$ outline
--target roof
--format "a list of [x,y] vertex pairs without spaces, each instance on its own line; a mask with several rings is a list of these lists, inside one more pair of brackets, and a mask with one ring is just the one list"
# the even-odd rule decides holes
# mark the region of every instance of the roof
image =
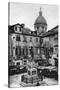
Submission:
[[39,16],[37,18],[34,24],[34,25],[39,24],[46,24],[47,26],[47,23],[45,19],[42,15],[42,12],[40,7],[40,9]]
[[[17,34],[21,34],[26,35],[33,36],[37,37],[35,36],[39,37],[41,36],[37,35],[37,31],[32,31],[31,29],[24,27],[22,27],[21,26],[21,24],[17,23],[19,24],[10,25],[8,27],[8,33],[11,34],[16,33]],[[17,32],[15,32],[14,27],[17,25],[20,27],[22,28],[21,29],[21,33]]]
[[22,33],[26,33],[26,34],[32,31],[28,28],[23,27],[25,26],[25,24],[21,24],[17,23],[18,24],[10,25],[8,26],[9,32],[14,33],[15,32],[14,29],[15,26],[19,26],[21,29]]
[[42,37],[46,37],[51,36],[55,34],[58,34],[58,24],[57,26],[53,28],[47,32],[42,35]]
[[34,25],[39,24],[46,24],[47,26],[47,23],[44,17],[42,16],[38,16],[34,24]]

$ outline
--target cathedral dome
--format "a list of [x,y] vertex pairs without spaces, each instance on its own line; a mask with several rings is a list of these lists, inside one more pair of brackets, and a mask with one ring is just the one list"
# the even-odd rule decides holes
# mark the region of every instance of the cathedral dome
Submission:
[[42,12],[40,7],[40,9],[39,16],[37,18],[34,24],[34,25],[39,24],[46,24],[47,26],[47,23],[45,19],[42,15]]

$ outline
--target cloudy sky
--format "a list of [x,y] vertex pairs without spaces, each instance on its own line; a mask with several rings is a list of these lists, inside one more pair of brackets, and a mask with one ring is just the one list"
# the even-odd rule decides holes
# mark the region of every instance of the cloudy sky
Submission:
[[58,21],[58,6],[56,5],[49,5],[43,4],[45,5],[41,4],[33,4],[29,3],[31,4],[21,3],[10,2],[9,9],[9,24],[11,25],[19,23],[22,24],[20,23],[24,23],[26,27],[31,28],[29,29],[34,30],[34,23],[39,14],[40,8],[41,6],[42,10],[42,14],[45,18],[47,22],[48,26],[47,30],[48,29],[49,30],[56,26],[56,24],[57,26],[59,22]]

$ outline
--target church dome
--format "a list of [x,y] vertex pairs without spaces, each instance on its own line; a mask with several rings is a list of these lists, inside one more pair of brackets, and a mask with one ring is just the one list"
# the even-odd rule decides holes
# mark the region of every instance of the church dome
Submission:
[[46,24],[47,26],[47,23],[45,19],[42,15],[42,12],[40,7],[40,9],[39,16],[37,18],[34,24],[34,25],[39,24]]

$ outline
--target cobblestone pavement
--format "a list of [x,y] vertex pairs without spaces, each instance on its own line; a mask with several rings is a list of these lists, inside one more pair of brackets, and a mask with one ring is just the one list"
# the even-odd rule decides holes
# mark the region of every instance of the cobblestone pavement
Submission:
[[[21,75],[24,75],[22,74],[18,74],[20,75],[16,75],[10,76],[10,87],[14,88],[17,87],[15,88],[19,87],[23,87],[21,85]],[[58,84],[57,80],[56,80],[49,78],[44,78],[40,85],[40,86],[44,86],[48,85],[46,86],[53,85],[57,85]],[[26,74],[26,73],[25,72],[25,74]]]

